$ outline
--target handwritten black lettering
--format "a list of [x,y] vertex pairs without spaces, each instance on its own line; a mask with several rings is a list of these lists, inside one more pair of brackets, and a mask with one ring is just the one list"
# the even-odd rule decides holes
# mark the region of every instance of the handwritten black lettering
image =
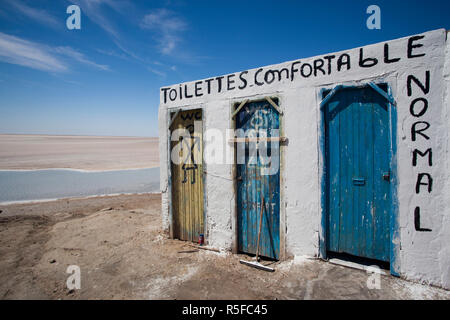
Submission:
[[428,70],[425,75],[425,85],[417,78],[413,75],[409,75],[407,78],[407,93],[410,98],[412,95],[412,82],[413,80],[416,84],[422,91],[425,95],[429,93],[430,87],[430,71]]
[[413,54],[413,49],[423,47],[423,44],[415,44],[413,43],[425,37],[423,36],[414,36],[410,38],[409,37],[408,42],[407,55],[408,59],[425,56],[425,53],[419,54]]

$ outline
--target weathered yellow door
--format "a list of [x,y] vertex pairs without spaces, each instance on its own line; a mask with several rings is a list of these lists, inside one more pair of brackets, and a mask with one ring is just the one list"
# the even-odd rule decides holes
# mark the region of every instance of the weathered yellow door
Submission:
[[[203,155],[201,122],[202,124],[202,109],[195,109],[197,110],[182,111],[177,114],[172,115],[171,135],[172,134],[171,148],[172,198],[173,232],[174,238],[190,241],[197,242],[199,235],[204,233],[203,190],[203,170],[202,161]],[[183,129],[186,131],[178,130],[176,129]]]

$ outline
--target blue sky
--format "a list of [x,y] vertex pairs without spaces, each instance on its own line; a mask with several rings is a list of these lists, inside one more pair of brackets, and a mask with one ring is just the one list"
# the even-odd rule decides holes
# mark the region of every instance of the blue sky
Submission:
[[[163,0],[141,1],[113,0],[0,0],[0,133],[73,134],[88,135],[157,136],[157,111],[159,103],[159,88],[168,85],[341,50],[397,38],[440,28],[450,29],[450,1],[444,0],[377,1],[353,0],[296,1],[292,0],[268,1]],[[67,30],[66,25],[66,7],[75,3],[81,7],[81,30]],[[381,30],[367,30],[366,25],[366,7],[376,3],[381,9]]]

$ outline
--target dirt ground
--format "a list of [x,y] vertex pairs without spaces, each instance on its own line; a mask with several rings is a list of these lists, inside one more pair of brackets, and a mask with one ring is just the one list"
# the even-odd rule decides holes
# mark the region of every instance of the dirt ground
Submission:
[[[224,252],[220,253],[195,249],[185,242],[169,239],[161,233],[160,208],[160,194],[146,194],[63,200],[41,203],[0,206],[0,299],[7,299],[450,299],[450,293],[444,290],[414,283],[388,276],[381,276],[380,289],[369,289],[367,285],[368,273],[321,261],[299,258],[272,264],[276,270],[273,274],[240,265],[239,259],[248,257]],[[81,290],[69,290],[66,286],[67,275],[66,270],[69,265],[79,265],[81,272]]]
[[155,167],[159,166],[158,138],[116,137],[82,136],[33,135],[12,135],[0,134],[0,170],[29,170],[55,168],[61,168],[78,169],[90,171],[103,170],[136,169]]

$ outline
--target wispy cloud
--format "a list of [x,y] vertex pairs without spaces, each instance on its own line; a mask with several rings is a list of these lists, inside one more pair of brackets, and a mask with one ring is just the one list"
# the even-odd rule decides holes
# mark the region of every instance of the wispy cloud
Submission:
[[67,64],[59,58],[52,54],[50,48],[41,45],[34,42],[29,41],[13,36],[8,35],[0,32],[0,60],[8,63],[15,64],[43,71],[60,72],[67,71],[69,68]]
[[145,64],[146,62],[146,60],[142,58],[129,49],[125,47],[119,39],[112,40],[118,48],[123,52],[133,59]]
[[[141,12],[137,13],[136,8],[132,2],[128,0],[72,0],[75,4],[79,5],[84,15],[88,17],[90,21],[98,25],[111,39],[122,54],[111,51],[97,51],[109,56],[113,56],[122,59],[137,62],[143,65],[150,71],[161,76],[165,75],[165,71],[160,71],[148,65],[155,64],[148,57],[148,55],[144,56],[138,52],[145,50],[147,44],[139,43],[134,43],[134,47],[129,45],[133,42],[133,37],[126,36],[119,28],[121,24],[135,24],[125,13],[131,13],[131,16],[141,16]],[[145,15],[139,23],[140,29],[148,31],[153,31],[160,53],[164,55],[173,55],[176,48],[181,41],[180,33],[187,29],[188,25],[183,19],[173,12],[166,9],[157,9]],[[122,15],[124,20],[119,21],[113,18],[114,14]],[[133,50],[138,47],[140,50]]]
[[98,25],[102,29],[109,35],[116,46],[130,58],[138,61],[142,63],[146,63],[146,61],[127,47],[120,32],[117,28],[113,20],[107,14],[107,9],[111,9],[117,13],[122,14],[129,12],[133,7],[132,2],[125,0],[120,1],[114,0],[72,0],[75,4],[79,5],[84,14],[94,23]]
[[7,0],[8,4],[15,10],[26,17],[53,28],[62,28],[64,24],[63,22],[59,21],[54,17],[44,10],[33,8],[19,0]]
[[166,77],[166,73],[165,73],[161,71],[156,70],[150,67],[147,67],[147,70],[159,76],[164,78]]
[[116,29],[114,25],[106,16],[104,10],[104,5],[108,6],[116,11],[120,11],[123,5],[116,1],[106,0],[74,0],[73,2],[78,5],[79,5],[83,13],[83,14],[87,15],[89,19],[100,27],[115,39],[119,39],[119,33]]
[[42,71],[53,72],[65,72],[70,70],[70,62],[74,61],[99,70],[105,71],[110,70],[108,66],[95,63],[89,59],[82,53],[70,47],[51,47],[17,37],[6,34],[0,32],[0,61],[27,67]]
[[124,60],[130,60],[130,58],[128,55],[118,52],[117,52],[114,50],[105,50],[98,48],[97,47],[96,51],[101,54],[116,58]]
[[179,33],[183,31],[187,28],[187,23],[183,19],[179,17],[173,12],[166,9],[159,9],[144,16],[140,24],[141,28],[151,30],[156,33],[157,39],[161,53],[165,54],[169,54],[173,52],[177,45],[181,40]]
[[66,46],[67,47],[58,47],[54,49],[55,52],[64,55],[77,61],[78,62],[97,69],[105,71],[110,71],[110,70],[109,66],[105,65],[98,64],[88,59],[85,55],[74,49]]

